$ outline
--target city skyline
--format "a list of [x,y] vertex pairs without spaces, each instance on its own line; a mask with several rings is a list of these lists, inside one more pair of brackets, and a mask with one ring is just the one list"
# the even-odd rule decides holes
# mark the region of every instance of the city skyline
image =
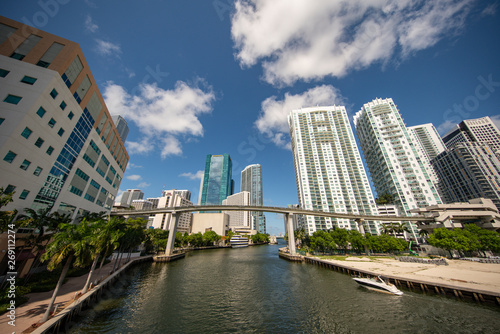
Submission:
[[[286,115],[294,109],[319,105],[345,105],[350,120],[363,104],[377,98],[394,98],[408,127],[431,122],[442,135],[464,119],[472,119],[488,116],[497,121],[500,102],[500,69],[497,64],[500,53],[499,37],[500,23],[497,1],[456,1],[399,3],[389,0],[369,5],[362,1],[305,3],[303,8],[298,1],[294,6],[282,1],[194,1],[187,3],[68,2],[63,4],[56,1],[20,7],[17,2],[6,0],[2,5],[2,15],[79,43],[110,112],[124,117],[129,128],[126,146],[131,158],[119,191],[141,188],[147,198],[160,196],[162,189],[189,189],[194,199],[198,198],[201,172],[206,154],[219,152],[231,154],[234,175],[238,175],[245,166],[256,163],[263,167],[264,205],[281,206],[298,203]],[[266,220],[268,233],[275,234],[283,231],[282,216],[268,214]],[[235,189],[239,189],[239,178],[235,178]],[[278,27],[273,23],[286,17]]]

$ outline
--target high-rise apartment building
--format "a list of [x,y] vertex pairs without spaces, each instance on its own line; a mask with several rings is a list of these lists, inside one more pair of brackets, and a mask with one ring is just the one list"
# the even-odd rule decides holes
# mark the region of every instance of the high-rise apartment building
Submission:
[[[184,206],[191,206],[194,204],[184,197],[177,193],[171,192],[165,192],[158,202],[157,208],[177,207]],[[155,215],[152,224],[153,228],[158,229],[170,230],[174,217],[171,213],[161,213]],[[179,218],[177,226],[177,232],[185,233],[186,232],[191,233],[192,213],[188,212],[184,212],[179,214]]]
[[232,178],[232,162],[229,154],[224,154],[222,155],[207,155],[203,179],[201,182],[201,188],[200,205],[221,205],[223,200],[233,193],[234,186]]
[[488,144],[494,152],[500,152],[500,132],[496,125],[491,120],[488,116],[476,119],[465,120],[453,127],[453,129],[443,136],[443,141],[447,148],[452,148],[457,142],[474,142]]
[[[229,227],[233,229],[238,228],[244,228],[249,230],[253,227],[251,226],[252,220],[252,216],[251,212],[247,211],[222,211],[229,216]],[[243,191],[229,196],[221,202],[224,205],[230,205],[249,206],[251,202],[251,193],[247,191]]]
[[15,191],[13,202],[7,205],[6,210],[30,208],[36,209],[47,208],[70,214],[74,218],[87,212],[97,212],[111,209],[121,182],[129,157],[86,61],[78,44],[9,19],[0,16],[0,186],[9,191]]
[[189,190],[181,190],[173,189],[171,190],[163,190],[162,192],[162,196],[170,196],[174,194],[176,194],[190,201],[191,193]]
[[458,142],[451,148],[442,153],[431,161],[440,179],[440,187],[443,191],[443,198],[446,203],[461,202],[466,202],[480,197],[490,199],[500,210],[500,154],[493,151],[491,147],[487,144],[475,142]]
[[[250,194],[250,206],[262,206],[263,204],[262,170],[262,166],[259,164],[253,164],[246,167],[241,173],[241,191],[248,191]],[[266,222],[265,215],[261,212],[252,212],[252,229],[256,230],[260,233],[266,233]]]
[[425,124],[407,127],[408,132],[412,138],[414,143],[419,144],[422,150],[423,155],[430,161],[446,149],[445,145],[439,134],[432,123]]
[[[355,128],[376,190],[378,194],[390,194],[402,215],[410,215],[410,209],[441,203],[441,200],[431,176],[428,171],[430,169],[428,159],[420,154],[418,148],[412,139],[398,110],[392,99],[377,99],[363,105],[354,117]],[[412,224],[413,230],[416,225]]]
[[[326,107],[315,107],[293,110],[288,117],[291,139],[299,201],[300,207],[307,210],[369,215],[376,215],[377,210],[368,180],[348,118],[345,107],[341,106],[328,106]],[[349,220],[309,216],[305,216],[305,227],[307,233],[311,234],[317,230],[325,230],[335,227],[350,229],[358,229],[357,222]],[[379,234],[379,222],[367,221],[363,227],[366,233]]]
[[136,200],[142,200],[144,196],[144,193],[139,189],[127,189],[127,191],[123,192],[121,199],[119,203],[119,206],[124,207],[129,207],[131,206],[133,201]]

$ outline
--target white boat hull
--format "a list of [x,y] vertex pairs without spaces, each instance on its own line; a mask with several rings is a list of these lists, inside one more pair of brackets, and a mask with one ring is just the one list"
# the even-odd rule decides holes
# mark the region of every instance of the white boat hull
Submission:
[[396,295],[403,295],[403,292],[398,289],[392,284],[384,282],[381,278],[353,278],[358,284],[366,288],[374,291],[386,293]]

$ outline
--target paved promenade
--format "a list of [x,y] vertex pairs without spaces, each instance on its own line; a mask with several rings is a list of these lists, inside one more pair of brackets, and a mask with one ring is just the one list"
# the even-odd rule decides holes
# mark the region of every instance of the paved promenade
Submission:
[[[32,293],[25,295],[29,298],[28,302],[16,308],[16,326],[14,327],[7,323],[11,320],[7,317],[7,313],[1,316],[0,317],[0,333],[21,333],[31,327],[31,325],[40,321],[45,311],[52,296],[53,291],[48,292]],[[67,281],[60,289],[54,305],[60,304],[60,307],[72,301],[76,293],[80,292],[84,285],[87,279],[87,274],[79,277],[70,277]],[[100,274],[97,269],[91,279],[91,283],[101,276],[107,276],[113,267],[114,261],[112,261],[102,267]]]
[[346,261],[328,260],[326,261],[360,270],[366,270],[385,275],[397,276],[411,280],[425,281],[437,284],[444,284],[461,288],[466,288],[485,291],[500,294],[500,264],[483,263],[461,260],[447,260],[448,266],[423,263],[402,262],[391,258],[378,258],[371,260],[365,257],[348,257]]

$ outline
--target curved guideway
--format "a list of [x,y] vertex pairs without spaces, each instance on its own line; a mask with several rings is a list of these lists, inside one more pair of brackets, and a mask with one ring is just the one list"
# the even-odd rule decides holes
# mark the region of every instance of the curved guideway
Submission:
[[289,262],[278,257],[278,248],[285,244],[280,240],[281,244],[250,247],[239,249],[221,249],[191,252],[183,259],[170,263],[149,263],[136,266],[123,276],[94,309],[86,311],[71,333],[201,333],[205,332],[218,333],[238,332],[275,333],[405,333],[496,333],[500,325],[500,312],[495,308],[415,293],[407,292],[402,296],[394,296],[368,291],[360,287],[349,276],[308,264]]

